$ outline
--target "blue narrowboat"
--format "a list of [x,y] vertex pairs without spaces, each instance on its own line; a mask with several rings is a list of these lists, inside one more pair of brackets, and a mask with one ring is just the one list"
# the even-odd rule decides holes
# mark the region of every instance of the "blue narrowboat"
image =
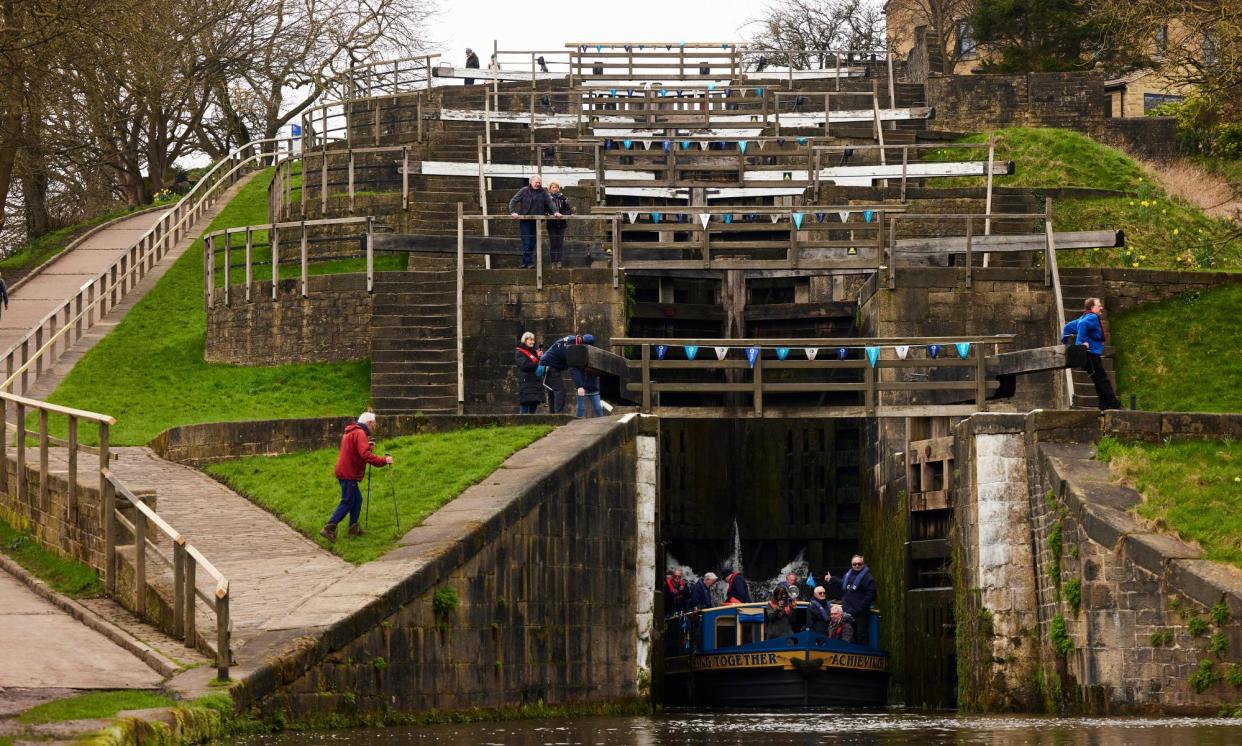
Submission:
[[[889,653],[872,645],[854,644],[829,638],[808,628],[808,603],[797,601],[791,629],[770,638],[765,620],[766,602],[714,607],[668,618],[665,635],[665,702],[671,706],[761,708],[847,706],[885,706],[889,675]],[[878,641],[878,613],[870,616],[869,641]]]

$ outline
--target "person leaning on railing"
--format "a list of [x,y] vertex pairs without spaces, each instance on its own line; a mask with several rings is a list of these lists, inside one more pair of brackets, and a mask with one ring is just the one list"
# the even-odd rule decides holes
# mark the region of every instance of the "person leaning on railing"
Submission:
[[529,179],[529,184],[518,191],[510,201],[508,207],[511,216],[515,219],[519,219],[519,231],[522,251],[521,268],[533,267],[538,225],[534,219],[522,219],[526,216],[540,216],[553,215],[558,218],[563,217],[557,210],[548,192],[542,188],[542,179],[538,176],[534,176]]

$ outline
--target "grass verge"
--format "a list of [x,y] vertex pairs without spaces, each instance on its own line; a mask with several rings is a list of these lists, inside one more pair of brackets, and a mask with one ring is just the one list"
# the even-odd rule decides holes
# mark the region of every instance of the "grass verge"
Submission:
[[[551,431],[550,425],[529,425],[457,430],[449,432],[397,437],[378,442],[374,452],[392,454],[395,467],[372,471],[366,534],[361,537],[347,537],[345,521],[340,528],[337,542],[330,544],[318,534],[339,501],[339,486],[332,474],[338,451],[334,448],[274,457],[252,457],[211,465],[204,470],[269,510],[303,534],[356,565],[372,560],[394,547],[400,536],[393,510],[393,491],[403,531],[420,523],[427,516],[494,471],[506,458]],[[365,479],[361,485],[365,501],[368,489]]]
[[[994,184],[998,186],[1033,187],[1085,187],[1129,192],[1138,188],[1144,177],[1141,167],[1122,152],[1102,144],[1079,132],[1052,128],[1007,128],[996,131],[996,160],[1015,162],[1014,175],[994,177]],[[986,160],[988,132],[972,134],[958,141],[964,143],[981,143],[980,149],[952,148],[927,152],[925,159],[939,161]],[[984,177],[955,177],[929,180],[928,185],[936,187],[978,187],[987,184]]]
[[121,711],[173,706],[175,702],[171,698],[155,692],[139,690],[114,690],[92,692],[39,705],[18,716],[17,721],[24,724],[39,724],[77,720],[111,718]]
[[[337,363],[251,367],[206,363],[203,358],[206,330],[206,317],[202,299],[202,239],[195,242],[150,292],[68,374],[48,401],[110,414],[119,420],[112,430],[112,442],[122,445],[144,444],[165,428],[180,424],[264,418],[330,416],[362,411],[369,399],[370,365],[368,361]],[[242,188],[206,231],[266,222],[267,218],[267,187],[273,173],[268,169]],[[82,442],[94,442],[97,436],[93,428],[83,428]],[[52,421],[57,434],[64,436],[64,423],[58,417]]]
[[87,565],[60,557],[43,548],[29,532],[16,529],[4,520],[0,519],[0,552],[46,583],[57,592],[75,598],[81,598],[99,595],[103,589],[97,573]]
[[1141,409],[1149,410],[1224,412],[1242,412],[1242,324],[1237,321],[1238,308],[1242,308],[1242,284],[1234,284],[1206,291],[1196,292],[1121,314],[1110,320],[1111,341],[1116,351],[1116,369],[1118,390],[1137,392]]
[[1143,495],[1143,501],[1134,509],[1137,514],[1160,529],[1174,533],[1184,540],[1200,545],[1207,559],[1230,563],[1242,569],[1242,442],[1226,441],[1184,441],[1152,444],[1148,443],[1125,444],[1106,437],[1099,443],[1099,457],[1109,463],[1112,473],[1135,487]]

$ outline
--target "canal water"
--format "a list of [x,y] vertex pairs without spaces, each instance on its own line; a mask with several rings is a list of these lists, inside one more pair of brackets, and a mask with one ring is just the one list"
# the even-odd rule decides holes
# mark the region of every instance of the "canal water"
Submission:
[[956,746],[1027,744],[1037,746],[1236,746],[1242,743],[1242,720],[1174,718],[1056,718],[1037,716],[984,717],[949,714],[918,714],[892,710],[878,713],[820,712],[669,713],[648,717],[590,717],[548,720],[527,720],[382,729],[360,729],[254,736],[228,742],[230,746],[405,746],[441,744],[544,746],[600,746],[616,744],[624,746],[708,745],[768,746],[826,744]]

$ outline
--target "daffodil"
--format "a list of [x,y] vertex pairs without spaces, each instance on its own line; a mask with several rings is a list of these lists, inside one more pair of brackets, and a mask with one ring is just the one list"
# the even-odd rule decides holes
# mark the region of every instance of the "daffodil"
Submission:
[[1178,228],[1174,228],[1173,231],[1173,235],[1175,236],[1179,235],[1179,230]]

